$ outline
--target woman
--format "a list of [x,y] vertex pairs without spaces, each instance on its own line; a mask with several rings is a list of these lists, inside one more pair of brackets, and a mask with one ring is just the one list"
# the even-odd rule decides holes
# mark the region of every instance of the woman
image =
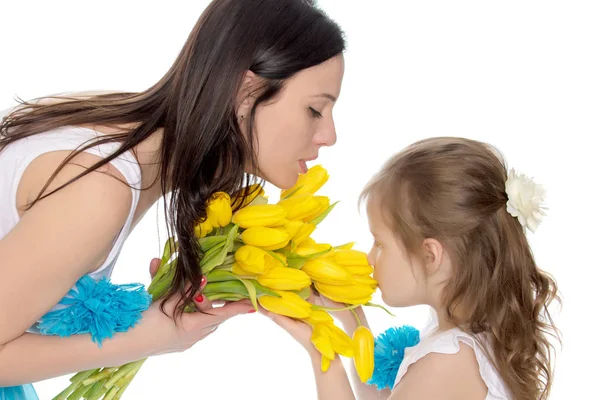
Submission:
[[[331,146],[337,140],[331,112],[340,91],[344,65],[342,53],[346,45],[339,27],[307,0],[215,0],[204,11],[171,69],[158,83],[142,93],[73,94],[43,98],[4,112],[0,132],[0,275],[0,390],[80,370],[121,364],[153,355],[187,349],[230,317],[253,310],[247,303],[232,303],[207,313],[182,314],[183,306],[193,301],[201,311],[211,307],[201,294],[203,279],[196,265],[199,254],[193,227],[206,215],[205,204],[212,192],[221,191],[232,193],[249,181],[245,174],[253,174],[283,189],[293,186],[299,173],[306,171],[306,162],[315,159],[321,146]],[[164,301],[145,312],[138,326],[105,342],[100,349],[86,334],[63,338],[35,334],[35,322],[55,306],[81,276],[88,274],[95,278],[109,276],[124,240],[145,212],[160,198],[169,194],[167,227],[178,237],[179,258],[173,283]]]

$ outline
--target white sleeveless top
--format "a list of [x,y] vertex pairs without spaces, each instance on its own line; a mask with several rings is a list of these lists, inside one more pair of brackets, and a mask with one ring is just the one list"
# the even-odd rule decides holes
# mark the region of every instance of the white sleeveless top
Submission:
[[[13,142],[0,151],[0,240],[8,234],[20,220],[16,203],[16,197],[18,185],[25,170],[32,161],[43,154],[54,151],[76,150],[91,139],[96,139],[100,135],[94,130],[82,127],[67,126],[38,134]],[[125,240],[130,232],[135,210],[139,200],[141,184],[141,169],[135,157],[130,152],[126,152],[110,162],[124,177],[129,185],[133,187],[132,192],[132,202],[128,217],[119,234],[115,237],[112,248],[105,262],[97,269],[88,275],[97,280],[101,278],[110,276]],[[118,150],[120,143],[107,143],[94,146],[84,151],[103,158]],[[9,113],[12,109],[0,111],[0,120]]]
[[422,332],[421,341],[414,347],[406,348],[404,358],[400,366],[394,383],[394,387],[398,384],[407,371],[410,366],[425,356],[430,353],[455,354],[460,350],[460,342],[467,344],[474,350],[477,361],[479,365],[479,372],[488,390],[485,400],[512,400],[513,398],[501,377],[475,338],[458,328],[436,333],[438,326],[437,316],[433,310],[430,321]]

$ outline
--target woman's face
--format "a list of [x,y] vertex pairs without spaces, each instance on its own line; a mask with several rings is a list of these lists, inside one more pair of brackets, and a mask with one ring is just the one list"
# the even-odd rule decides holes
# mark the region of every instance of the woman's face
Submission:
[[285,81],[283,88],[274,100],[261,104],[257,107],[255,119],[255,140],[258,164],[258,175],[265,180],[282,189],[289,188],[295,184],[299,174],[307,171],[306,162],[317,159],[319,150],[323,146],[332,146],[336,141],[336,134],[332,112],[334,104],[339,96],[344,72],[344,60],[342,55],[338,55],[320,64],[301,71]]

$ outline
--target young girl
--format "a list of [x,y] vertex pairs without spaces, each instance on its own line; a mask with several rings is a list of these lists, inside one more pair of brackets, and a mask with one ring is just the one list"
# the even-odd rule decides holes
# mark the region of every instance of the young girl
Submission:
[[[194,304],[204,312],[212,306],[200,292],[205,282],[196,264],[201,254],[193,229],[198,221],[206,217],[206,202],[214,191],[233,193],[246,183],[249,173],[284,189],[293,186],[301,172],[306,172],[306,162],[316,158],[321,147],[334,145],[336,138],[332,110],[340,93],[344,67],[345,40],[339,27],[312,3],[304,0],[277,0],[243,1],[213,0],[201,16],[170,70],[154,85],[141,93],[74,94],[40,99],[0,113],[0,341],[0,398],[14,398],[25,390],[19,385],[92,368],[117,365],[162,353],[185,350],[214,331],[227,318],[253,310],[250,304],[232,303],[208,313],[182,313],[184,304]],[[100,349],[88,334],[65,337],[39,335],[35,323],[55,306],[82,276],[88,275],[97,280],[110,275],[121,249],[131,230],[153,204],[162,198],[167,209],[169,233],[177,235],[179,255],[173,282],[163,304],[153,304],[134,328],[106,340]],[[36,396],[28,385],[29,399]]]
[[[361,384],[352,366],[356,392],[358,399],[456,399],[467,400],[548,399],[552,380],[551,354],[554,349],[545,334],[556,332],[547,308],[557,294],[556,283],[536,266],[524,229],[535,230],[542,214],[540,207],[542,189],[526,178],[507,171],[497,152],[486,144],[462,138],[434,138],[415,143],[391,159],[366,187],[360,199],[367,200],[367,213],[374,244],[368,256],[386,304],[397,308],[427,303],[435,312],[418,345],[406,349],[392,392]],[[310,342],[310,329],[304,324],[281,316],[268,314],[280,325],[291,333],[310,352],[318,388],[319,398],[340,400],[355,398],[340,359],[332,362],[329,372],[321,373],[320,355]],[[356,327],[355,319],[347,312],[337,312],[343,327],[351,335]],[[358,310],[363,325],[367,325],[363,312]]]

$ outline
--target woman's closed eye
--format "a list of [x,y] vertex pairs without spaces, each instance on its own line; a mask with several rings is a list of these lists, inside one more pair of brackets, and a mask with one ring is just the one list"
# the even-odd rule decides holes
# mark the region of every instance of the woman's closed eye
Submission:
[[322,114],[313,108],[311,107],[309,107],[311,114],[314,118],[322,118],[323,116]]

